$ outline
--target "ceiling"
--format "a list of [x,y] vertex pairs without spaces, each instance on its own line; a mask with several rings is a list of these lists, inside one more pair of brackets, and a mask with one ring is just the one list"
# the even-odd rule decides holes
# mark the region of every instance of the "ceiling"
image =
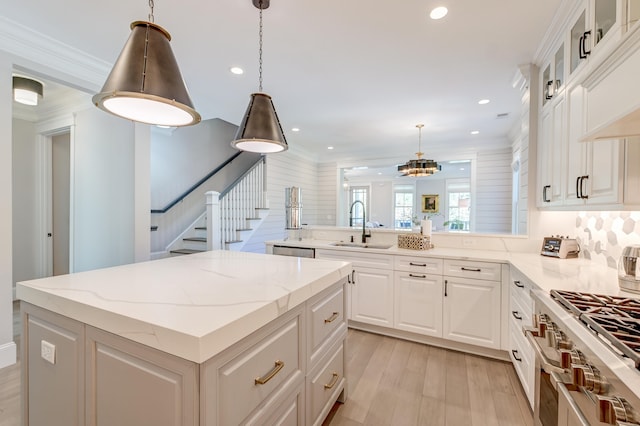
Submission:
[[[320,160],[413,157],[417,147],[417,123],[424,123],[422,147],[426,154],[503,145],[520,112],[520,94],[511,86],[519,65],[531,62],[562,0],[383,0],[273,0],[264,14],[264,91],[272,96],[291,149],[300,148]],[[172,34],[171,44],[196,108],[205,119],[220,118],[239,125],[251,93],[258,90],[258,11],[249,0],[155,1],[154,20]],[[101,2],[81,0],[25,0],[15,1],[1,0],[2,16],[112,64],[129,36],[131,21],[148,19],[149,10],[147,1],[115,0]],[[429,10],[438,5],[447,5],[450,14],[438,21],[429,19]],[[239,76],[229,73],[232,66],[242,67],[246,72]],[[490,104],[478,105],[479,99],[491,99]],[[45,87],[45,98],[53,94]]]

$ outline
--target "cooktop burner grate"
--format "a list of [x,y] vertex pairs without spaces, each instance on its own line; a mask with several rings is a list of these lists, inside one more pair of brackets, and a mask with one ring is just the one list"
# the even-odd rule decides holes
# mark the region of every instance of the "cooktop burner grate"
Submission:
[[551,290],[551,296],[568,310],[578,316],[582,314],[603,314],[615,316],[620,316],[640,320],[640,299],[616,296],[600,295],[596,294],[579,292],[558,290]]
[[591,329],[595,331],[608,341],[624,355],[631,359],[634,363],[636,368],[640,369],[640,321],[632,318],[627,317],[615,316],[607,314],[584,314],[580,316],[581,321],[588,325]]

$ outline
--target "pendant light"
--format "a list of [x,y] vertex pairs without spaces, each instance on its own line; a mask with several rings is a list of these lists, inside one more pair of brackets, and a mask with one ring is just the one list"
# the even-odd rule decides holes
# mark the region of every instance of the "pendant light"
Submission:
[[259,92],[251,94],[250,102],[231,146],[240,150],[265,154],[286,151],[288,146],[270,95],[262,92],[262,60],[263,10],[269,8],[269,0],[252,0],[254,6],[259,9]]
[[175,127],[192,125],[200,122],[201,117],[194,108],[170,45],[171,36],[165,29],[155,24],[153,15],[154,1],[149,0],[149,21],[136,21],[131,24],[131,33],[101,91],[92,98],[93,102],[97,107],[120,117],[143,123]]
[[38,105],[38,101],[43,95],[43,84],[36,80],[29,78],[14,75],[12,80],[13,82],[13,95],[14,101],[25,105],[34,106]]
[[429,176],[441,170],[441,167],[436,161],[422,158],[424,154],[421,150],[421,132],[424,125],[422,124],[417,124],[416,126],[419,131],[419,148],[417,154],[416,152],[417,159],[407,161],[406,164],[398,166],[398,171],[402,173],[405,176],[418,177],[425,176]]

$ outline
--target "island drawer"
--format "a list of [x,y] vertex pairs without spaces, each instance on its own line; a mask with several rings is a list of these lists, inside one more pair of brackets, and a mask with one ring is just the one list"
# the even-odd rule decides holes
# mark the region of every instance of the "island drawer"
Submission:
[[344,341],[341,341],[338,347],[333,350],[332,354],[325,363],[311,373],[307,378],[307,395],[308,403],[307,407],[308,411],[307,416],[308,420],[307,424],[314,425],[322,424],[323,420],[345,385],[344,368]]
[[497,281],[501,281],[501,264],[499,263],[482,262],[474,261],[451,259],[444,259],[444,275],[458,277]]
[[318,300],[309,304],[307,318],[307,337],[309,362],[309,366],[313,366],[322,355],[323,350],[332,344],[332,337],[339,328],[346,328],[345,317],[344,283],[336,287],[332,287],[318,296]]
[[218,369],[218,425],[239,424],[269,397],[285,391],[281,388],[294,384],[297,378],[303,376],[300,353],[300,317],[296,316],[283,324],[267,336],[239,354]]
[[401,271],[433,274],[442,275],[443,267],[443,259],[414,256],[395,256],[394,263],[394,270]]

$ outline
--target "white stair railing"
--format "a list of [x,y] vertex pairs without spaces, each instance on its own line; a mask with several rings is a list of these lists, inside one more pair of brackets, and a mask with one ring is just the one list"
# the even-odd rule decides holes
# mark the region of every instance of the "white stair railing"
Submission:
[[212,191],[207,193],[207,233],[208,249],[228,249],[230,244],[239,242],[238,231],[249,230],[250,226],[250,219],[256,219],[259,208],[266,208],[265,183],[265,174],[266,170],[264,158],[258,162],[233,184],[227,191],[220,193]]

